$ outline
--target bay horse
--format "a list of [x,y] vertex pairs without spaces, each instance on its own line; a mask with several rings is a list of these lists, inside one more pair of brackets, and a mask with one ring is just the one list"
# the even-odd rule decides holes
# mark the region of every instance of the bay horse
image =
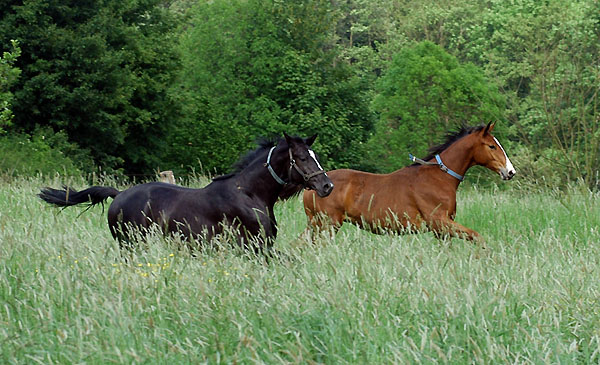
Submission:
[[86,203],[90,206],[104,202],[109,197],[114,199],[108,210],[108,223],[112,236],[119,241],[121,248],[135,239],[135,234],[139,232],[145,233],[151,225],[157,224],[165,234],[175,234],[187,239],[209,240],[215,236],[223,233],[224,227],[232,227],[239,246],[250,247],[262,251],[263,247],[270,248],[278,232],[273,207],[279,197],[289,197],[303,188],[314,189],[320,198],[329,195],[333,188],[333,184],[318,162],[315,154],[310,148],[317,135],[305,139],[285,135],[277,141],[262,142],[256,150],[250,152],[237,163],[233,173],[215,178],[209,185],[198,190],[160,182],[154,182],[137,185],[123,191],[111,187],[95,186],[79,191],[67,187],[61,190],[46,188],[41,190],[38,197],[51,204],[63,207]]
[[431,230],[438,238],[447,235],[472,240],[483,241],[479,233],[454,221],[456,213],[456,191],[467,170],[474,165],[481,165],[499,174],[503,180],[512,179],[516,172],[500,142],[491,134],[495,124],[490,123],[477,127],[464,127],[455,133],[448,134],[446,142],[429,150],[430,154],[422,160],[410,155],[411,160],[417,163],[388,174],[376,174],[347,169],[329,171],[328,175],[337,188],[329,197],[319,197],[307,190],[303,196],[304,209],[309,221],[308,231],[330,227],[337,230],[345,221],[349,221],[373,232],[380,233],[390,231],[398,233],[415,233],[425,230]]

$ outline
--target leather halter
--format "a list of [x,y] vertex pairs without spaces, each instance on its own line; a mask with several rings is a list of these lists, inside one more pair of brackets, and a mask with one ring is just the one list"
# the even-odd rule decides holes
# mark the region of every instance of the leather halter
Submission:
[[273,146],[270,150],[265,165],[272,176],[280,185],[285,185],[291,182],[291,178],[292,168],[293,168],[303,177],[304,181],[304,186],[311,178],[320,174],[325,174],[325,171],[321,169],[312,173],[308,174],[301,170],[293,157],[292,153],[291,148],[288,148],[289,155],[290,161],[290,165],[288,171],[288,178],[289,182],[286,182],[277,175],[275,171],[274,171],[270,162],[273,150],[278,146]]
[[463,176],[448,168],[443,162],[439,154],[435,155],[435,158],[437,162],[428,162],[418,158],[409,153],[409,159],[414,162],[418,163],[422,165],[438,165],[442,171],[446,172],[447,173],[460,181],[461,181],[465,180]]

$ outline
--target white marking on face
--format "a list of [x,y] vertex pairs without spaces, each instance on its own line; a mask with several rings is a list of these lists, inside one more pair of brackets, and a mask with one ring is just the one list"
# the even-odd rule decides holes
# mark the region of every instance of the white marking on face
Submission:
[[315,162],[317,166],[320,170],[324,170],[319,163],[316,157],[316,155],[312,149],[308,149],[309,154],[313,159]]
[[504,149],[498,140],[494,136],[494,140],[501,149],[504,154],[506,160],[506,164],[505,168],[510,172],[516,173],[515,172],[515,170],[513,166]]

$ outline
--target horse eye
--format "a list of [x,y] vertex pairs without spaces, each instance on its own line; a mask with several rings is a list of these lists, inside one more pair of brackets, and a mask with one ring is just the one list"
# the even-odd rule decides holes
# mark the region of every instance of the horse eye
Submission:
[[497,148],[495,147],[497,146],[493,145],[488,146],[490,147],[490,149],[494,150]]

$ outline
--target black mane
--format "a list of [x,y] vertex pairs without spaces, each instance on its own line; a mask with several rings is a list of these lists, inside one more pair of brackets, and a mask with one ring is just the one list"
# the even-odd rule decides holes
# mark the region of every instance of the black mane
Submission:
[[266,139],[262,138],[257,142],[258,146],[256,149],[249,151],[245,154],[233,165],[233,169],[232,173],[236,173],[240,172],[245,168],[253,161],[266,151],[267,151],[284,139],[283,138],[271,139]]
[[253,161],[265,152],[271,148],[279,143],[284,138],[280,138],[274,139],[268,139],[262,138],[257,141],[258,147],[253,150],[249,151],[240,157],[237,162],[232,165],[232,171],[227,174],[219,176],[213,178],[213,181],[224,180],[234,176],[240,172],[245,168]]
[[[427,161],[435,158],[435,155],[440,154],[451,145],[461,138],[474,132],[481,131],[486,125],[481,125],[473,127],[467,126],[462,126],[459,130],[452,132],[448,132],[445,137],[445,141],[441,144],[434,146],[429,149],[429,154],[422,160]],[[413,166],[416,165],[418,166],[420,164],[413,164]]]
[[232,165],[231,172],[224,175],[218,176],[213,178],[212,181],[224,180],[234,176],[240,172],[245,168],[253,161],[271,148],[276,145],[285,139],[281,137],[268,139],[269,138],[261,138],[257,140],[258,147],[253,150],[249,151],[240,157],[237,162]]
[[[283,137],[268,139],[263,137],[257,141],[258,146],[256,149],[249,151],[239,158],[239,159],[232,167],[232,172],[212,179],[214,181],[226,180],[227,179],[235,176],[248,166],[252,162],[265,153],[272,147],[285,140]],[[291,184],[286,184],[279,195],[279,199],[285,200],[300,193],[303,189],[303,185]],[[300,137],[291,137],[295,139]]]

